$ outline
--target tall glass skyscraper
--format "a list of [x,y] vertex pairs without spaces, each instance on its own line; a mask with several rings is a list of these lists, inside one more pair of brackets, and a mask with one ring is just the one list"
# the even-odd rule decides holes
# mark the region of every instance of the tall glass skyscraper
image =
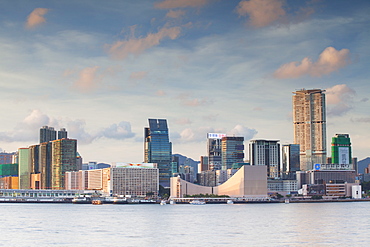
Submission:
[[326,115],[325,90],[317,89],[306,90],[306,88],[298,91],[294,92],[293,101],[293,115],[294,137],[294,144],[300,144],[300,156],[301,170],[305,171],[313,169],[313,165],[317,163],[321,164],[326,162]]
[[146,127],[144,130],[145,141],[144,146],[144,163],[157,163],[159,171],[159,184],[166,188],[170,187],[170,178],[172,175],[172,169],[171,164],[172,158],[172,144],[169,140],[169,132],[166,119],[148,119],[149,123],[149,127]]

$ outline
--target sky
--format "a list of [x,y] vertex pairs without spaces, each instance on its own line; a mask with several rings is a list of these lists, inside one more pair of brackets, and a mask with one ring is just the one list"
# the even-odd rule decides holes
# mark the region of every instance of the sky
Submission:
[[293,143],[292,97],[295,90],[317,88],[326,90],[327,110],[327,144],[329,157],[331,138],[336,134],[350,134],[354,157],[361,159],[370,156],[370,47],[370,1],[354,0],[318,1],[268,0],[181,0],[99,1],[95,0],[65,1],[48,0],[18,1],[5,0],[0,2],[0,110],[2,114],[0,125],[0,149],[8,152],[39,143],[39,127],[47,125],[57,129],[66,127],[69,137],[78,139],[78,151],[85,162],[144,162],[144,127],[148,127],[148,118],[167,118],[174,154],[181,154],[198,161],[206,152],[206,133],[221,133],[244,137],[247,157],[249,139],[279,139],[281,144]]

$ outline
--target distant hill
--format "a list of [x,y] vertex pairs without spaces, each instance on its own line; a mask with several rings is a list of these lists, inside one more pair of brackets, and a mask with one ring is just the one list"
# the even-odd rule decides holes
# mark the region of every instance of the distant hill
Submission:
[[364,174],[365,167],[366,169],[370,163],[370,157],[368,157],[360,161],[358,161],[358,173]]
[[195,161],[191,158],[189,158],[183,155],[179,154],[173,154],[172,156],[178,157],[179,159],[179,165],[188,165],[194,168],[194,171],[197,172],[198,168],[198,163],[199,165],[200,161]]

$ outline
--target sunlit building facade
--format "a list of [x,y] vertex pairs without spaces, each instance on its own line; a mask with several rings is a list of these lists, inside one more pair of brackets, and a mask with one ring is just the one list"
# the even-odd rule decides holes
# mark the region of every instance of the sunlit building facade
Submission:
[[144,131],[145,140],[144,147],[144,163],[157,163],[159,171],[159,182],[161,186],[168,188],[170,185],[170,178],[172,175],[172,144],[169,140],[169,131],[166,119],[149,119],[149,127],[145,128]]
[[231,169],[233,164],[236,163],[242,163],[244,158],[244,137],[223,137],[221,140],[221,152],[222,166],[222,170],[224,170]]
[[313,164],[317,164],[325,163],[327,154],[326,147],[326,113],[325,90],[317,89],[307,90],[303,89],[293,93],[293,115],[294,137],[294,144],[300,144],[300,156],[301,170],[310,170],[313,168]]

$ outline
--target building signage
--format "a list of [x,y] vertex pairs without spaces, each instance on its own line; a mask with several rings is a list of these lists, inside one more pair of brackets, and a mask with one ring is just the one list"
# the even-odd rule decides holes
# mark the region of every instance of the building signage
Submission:
[[157,168],[157,164],[155,163],[130,163],[118,162],[112,167],[121,168]]
[[226,134],[218,133],[208,133],[208,139],[223,139],[221,138],[226,137]]
[[341,164],[350,164],[349,157],[349,148],[347,147],[338,147],[338,155],[339,157],[338,162]]
[[321,165],[319,164],[315,164],[314,168],[316,169],[314,170],[320,170],[321,169]]

